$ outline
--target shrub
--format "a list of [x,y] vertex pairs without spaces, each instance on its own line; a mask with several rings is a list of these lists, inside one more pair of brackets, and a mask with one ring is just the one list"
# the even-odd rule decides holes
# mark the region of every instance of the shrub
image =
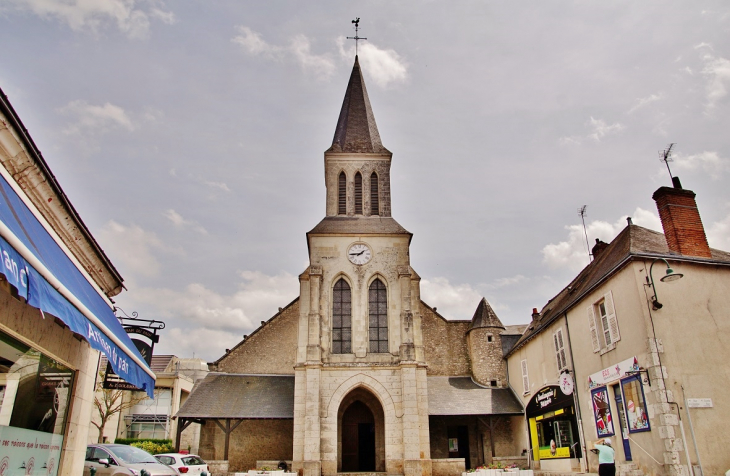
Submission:
[[141,449],[153,454],[169,453],[174,451],[172,440],[168,439],[120,439],[115,439],[115,443],[120,444],[127,444]]

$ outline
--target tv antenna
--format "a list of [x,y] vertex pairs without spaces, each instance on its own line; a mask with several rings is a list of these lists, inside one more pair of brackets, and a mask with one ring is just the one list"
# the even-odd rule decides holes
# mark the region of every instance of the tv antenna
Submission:
[[589,261],[591,260],[591,256],[590,247],[587,235],[586,225],[585,224],[585,220],[587,205],[584,205],[578,209],[578,213],[581,218],[585,237],[588,255],[589,257]]
[[358,41],[361,40],[367,40],[367,38],[362,38],[358,36],[360,18],[358,17],[354,20],[352,20],[352,22],[355,26],[355,31],[356,33],[354,37],[347,37],[347,39],[353,39],[355,40],[356,48],[356,57],[358,53]]
[[673,161],[671,156],[671,152],[673,147],[677,143],[670,143],[663,151],[659,151],[660,161],[663,161],[666,165],[668,172],[670,176],[670,180],[674,181],[669,165],[669,162]]

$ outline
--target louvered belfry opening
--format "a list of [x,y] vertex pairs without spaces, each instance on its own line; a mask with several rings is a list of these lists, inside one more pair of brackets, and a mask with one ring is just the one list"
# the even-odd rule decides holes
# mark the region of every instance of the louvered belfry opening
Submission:
[[377,279],[370,285],[369,292],[369,350],[373,353],[385,353],[389,352],[388,345],[387,303],[387,289],[381,280]]
[[363,213],[362,185],[362,175],[358,171],[355,176],[354,186],[355,192],[355,215],[362,215]]
[[379,215],[379,206],[378,183],[378,178],[377,173],[373,172],[370,178],[370,215]]
[[346,181],[346,176],[344,172],[341,172],[339,176],[338,185],[338,215],[346,215],[347,212],[346,207],[346,190],[347,186]]
[[332,329],[332,352],[337,354],[342,353],[351,353],[351,292],[349,284],[343,279],[339,279],[335,285],[333,290]]

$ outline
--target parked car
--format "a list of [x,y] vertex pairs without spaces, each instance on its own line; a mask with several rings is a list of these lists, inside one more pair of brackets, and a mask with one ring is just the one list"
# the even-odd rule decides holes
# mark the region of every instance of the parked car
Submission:
[[159,462],[147,452],[133,446],[117,444],[93,444],[87,446],[86,459],[84,466],[84,476],[91,476],[91,469],[95,468],[96,472],[95,476],[141,476],[144,469],[151,476],[176,476],[180,475],[175,469]]
[[194,476],[205,476],[210,474],[209,466],[197,455],[179,453],[155,454],[155,458],[160,462],[176,469],[181,475]]

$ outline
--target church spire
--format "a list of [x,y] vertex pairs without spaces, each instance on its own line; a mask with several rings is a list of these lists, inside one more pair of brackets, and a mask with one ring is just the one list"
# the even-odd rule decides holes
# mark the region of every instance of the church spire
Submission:
[[356,57],[339,117],[332,145],[328,152],[363,153],[389,154],[389,152],[382,144],[372,110],[357,56]]

